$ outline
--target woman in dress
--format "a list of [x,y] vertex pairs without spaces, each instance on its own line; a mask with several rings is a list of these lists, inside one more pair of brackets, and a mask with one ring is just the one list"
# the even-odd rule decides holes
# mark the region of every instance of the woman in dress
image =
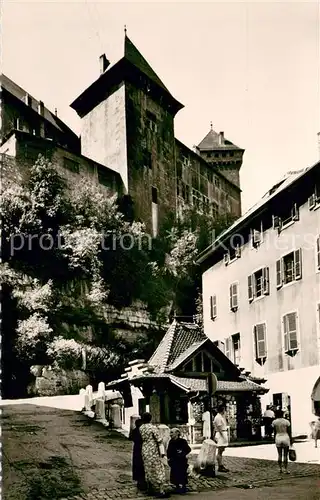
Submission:
[[135,428],[130,431],[129,439],[133,441],[132,466],[132,473],[133,481],[136,481],[138,489],[143,490],[146,488],[145,482],[145,474],[143,461],[142,454],[142,438],[140,432],[140,427],[142,423],[140,418],[135,421]]
[[290,433],[290,423],[287,419],[283,418],[283,410],[276,410],[276,419],[272,422],[272,426],[275,432],[275,443],[277,448],[278,454],[278,461],[280,472],[281,474],[283,471],[283,467],[285,473],[289,475],[289,471],[287,470],[288,464],[288,455],[291,442]]
[[169,495],[166,494],[164,486],[165,484],[165,468],[163,460],[165,456],[165,452],[161,437],[156,427],[151,423],[152,417],[150,413],[144,413],[141,418],[142,424],[140,428],[140,432],[142,440],[142,455],[145,472],[145,478],[150,492],[156,493],[159,498],[165,498]]
[[185,439],[181,438],[181,434],[179,428],[173,428],[170,433],[171,439],[168,446],[167,453],[168,462],[171,470],[170,479],[171,483],[175,485],[177,493],[181,493],[182,494],[186,493],[186,488],[188,481],[188,462],[187,455],[192,451]]

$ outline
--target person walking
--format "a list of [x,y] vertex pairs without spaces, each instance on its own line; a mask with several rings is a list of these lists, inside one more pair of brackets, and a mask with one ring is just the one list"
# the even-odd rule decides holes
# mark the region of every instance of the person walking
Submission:
[[318,415],[313,424],[313,433],[312,431],[314,442],[315,440],[315,448],[317,448],[317,440],[320,440],[320,415],[319,417]]
[[165,498],[169,496],[165,489],[165,468],[163,460],[165,456],[164,446],[160,435],[156,427],[151,423],[152,417],[150,413],[146,412],[141,416],[142,423],[140,427],[140,432],[142,440],[142,455],[145,473],[145,478],[149,492],[156,494],[158,498]]
[[275,414],[270,405],[267,405],[266,410],[264,413],[263,418],[264,419],[265,433],[266,437],[271,438],[273,429],[272,427],[272,423],[275,418]]
[[135,428],[131,430],[129,435],[129,439],[133,441],[132,462],[132,475],[133,481],[136,481],[138,489],[142,491],[146,489],[145,473],[142,455],[142,438],[140,433],[140,429],[142,422],[140,418],[135,421]]
[[227,422],[225,414],[226,409],[224,405],[220,405],[218,408],[218,412],[214,419],[213,423],[215,432],[215,440],[217,444],[218,452],[217,451],[218,472],[230,472],[222,463],[222,455],[229,443],[228,434],[228,429]]
[[283,410],[277,410],[275,419],[272,423],[275,433],[275,443],[277,448],[278,454],[278,462],[280,473],[282,473],[284,468],[285,474],[289,474],[288,467],[288,457],[290,445],[292,443],[290,427],[290,423],[288,419],[283,418]]
[[188,476],[187,472],[188,470],[188,461],[187,456],[191,451],[191,449],[186,440],[186,439],[181,438],[181,431],[177,428],[172,428],[170,434],[171,438],[168,445],[167,454],[168,461],[171,471],[170,477],[170,481],[176,488],[176,492],[181,494],[185,494],[187,490]]

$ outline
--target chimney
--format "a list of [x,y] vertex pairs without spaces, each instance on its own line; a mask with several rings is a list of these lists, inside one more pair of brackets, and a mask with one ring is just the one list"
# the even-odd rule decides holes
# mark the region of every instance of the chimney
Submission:
[[40,114],[43,118],[44,116],[44,103],[41,101],[39,101],[38,104],[38,110],[39,116]]
[[58,116],[58,112],[56,107],[55,110],[55,116]]
[[219,145],[221,145],[219,146],[224,145],[224,132],[222,131],[220,132],[219,133]]
[[103,74],[107,69],[110,64],[110,61],[107,59],[105,54],[102,54],[99,59],[100,65],[100,74]]
[[320,160],[320,132],[317,133],[318,145],[318,150],[319,162]]

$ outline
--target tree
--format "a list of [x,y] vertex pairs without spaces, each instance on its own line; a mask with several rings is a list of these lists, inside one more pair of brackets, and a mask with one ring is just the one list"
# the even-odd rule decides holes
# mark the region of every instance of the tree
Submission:
[[[167,320],[168,310],[189,314],[194,314],[196,291],[201,279],[195,260],[213,226],[211,220],[190,212],[185,220],[172,225],[174,215],[170,215],[158,238],[152,238],[146,233],[144,225],[133,220],[132,200],[127,197],[119,200],[100,189],[96,183],[81,181],[68,188],[53,164],[40,157],[31,169],[27,180],[7,182],[2,193],[0,211],[2,222],[2,263],[0,267],[0,277],[7,306],[4,316],[5,329],[3,338],[6,354],[4,373],[10,373],[19,382],[28,380],[27,374],[32,364],[53,364],[66,368],[84,368],[95,376],[118,376],[130,359],[148,354],[157,336],[150,333],[149,339],[139,339],[136,345],[128,344],[125,339],[117,337],[105,320],[105,304],[111,304],[120,309],[138,299],[146,304],[152,318],[160,323]],[[224,228],[224,222],[220,221],[219,230]]]

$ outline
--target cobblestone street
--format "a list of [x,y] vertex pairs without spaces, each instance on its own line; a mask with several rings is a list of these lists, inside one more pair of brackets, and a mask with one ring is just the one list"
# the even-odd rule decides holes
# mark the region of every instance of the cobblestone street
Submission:
[[[22,405],[7,406],[2,409],[3,457],[3,499],[8,500],[28,500],[32,498],[72,498],[92,500],[126,499],[147,498],[137,492],[131,480],[131,443],[125,438],[114,431],[108,431],[98,424],[89,420],[80,413],[26,404]],[[212,490],[221,490],[225,488],[259,486],[280,480],[276,461],[244,458],[240,457],[226,457],[225,464],[231,471],[226,474],[220,474],[214,479],[191,479],[189,486],[191,491],[196,492]],[[70,468],[69,475],[65,475],[65,482],[71,481],[70,488],[55,497],[49,491],[48,496],[32,497],[30,492],[34,487],[34,479],[40,471],[40,477],[50,473],[51,477],[48,481],[55,492],[54,481],[61,486],[61,478],[53,464],[69,464]],[[320,470],[319,465],[290,463],[291,478],[309,476],[319,476]],[[76,476],[80,479],[81,492],[77,484]],[[36,487],[40,488],[38,478]]]

